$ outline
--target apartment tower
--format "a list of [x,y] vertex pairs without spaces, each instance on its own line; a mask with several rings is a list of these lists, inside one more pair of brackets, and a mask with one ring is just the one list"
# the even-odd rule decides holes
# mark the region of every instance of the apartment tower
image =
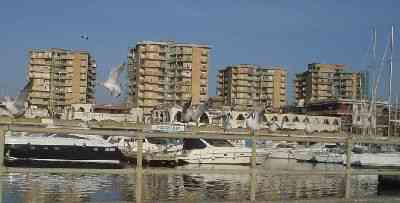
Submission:
[[132,106],[142,108],[145,114],[149,114],[154,107],[162,103],[170,103],[182,105],[191,99],[192,104],[198,104],[208,99],[208,79],[209,57],[210,46],[198,44],[180,43],[172,41],[142,41],[137,43],[135,47],[129,49],[128,58],[129,97],[129,102]]
[[332,99],[360,99],[368,95],[366,87],[368,87],[368,75],[364,72],[350,72],[345,69],[345,65],[341,64],[325,64],[313,63],[308,65],[307,71],[297,74],[296,73],[295,86],[296,104],[301,106],[308,103]]
[[56,115],[62,113],[65,107],[71,104],[84,103],[95,103],[95,92],[96,66],[94,58],[86,51],[76,51],[54,48],[50,49],[33,49],[29,50],[28,78],[33,80],[33,86],[29,96],[29,101],[32,107],[42,109],[48,109],[51,114]]
[[224,105],[231,106],[238,110],[250,110],[254,105],[263,104],[271,106],[273,109],[278,110],[285,106],[287,101],[287,71],[281,67],[263,67],[247,64],[240,64],[238,65],[233,65],[229,66],[224,69],[219,71],[218,78],[218,82],[217,95],[223,98]]

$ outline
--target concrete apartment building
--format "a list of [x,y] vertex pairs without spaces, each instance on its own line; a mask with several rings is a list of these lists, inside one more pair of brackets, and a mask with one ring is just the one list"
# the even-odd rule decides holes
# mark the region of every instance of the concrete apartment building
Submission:
[[150,114],[153,108],[158,105],[168,103],[182,105],[191,99],[193,104],[198,104],[208,99],[208,82],[209,54],[211,47],[207,45],[183,43],[179,43],[171,41],[139,41],[135,47],[129,49],[128,60],[129,98],[130,105],[143,109],[144,114]]
[[63,112],[64,108],[72,104],[79,104],[94,103],[95,97],[96,64],[94,58],[86,51],[76,51],[54,48],[48,49],[33,49],[29,50],[29,54],[28,75],[29,79],[33,80],[33,86],[29,96],[29,101],[32,107],[33,108],[50,110],[49,111],[53,116]]
[[296,73],[295,86],[296,101],[298,106],[303,106],[310,103],[333,99],[360,99],[366,97],[368,88],[368,74],[361,72],[350,72],[345,69],[345,65],[341,64],[325,64],[313,63],[308,65],[307,71],[297,74]]
[[266,104],[272,106],[273,109],[278,110],[287,104],[287,71],[281,67],[262,67],[246,64],[227,66],[225,69],[219,71],[218,78],[218,85],[217,92],[218,96],[222,98],[224,105],[233,107],[238,110],[247,110],[251,108],[256,104]]

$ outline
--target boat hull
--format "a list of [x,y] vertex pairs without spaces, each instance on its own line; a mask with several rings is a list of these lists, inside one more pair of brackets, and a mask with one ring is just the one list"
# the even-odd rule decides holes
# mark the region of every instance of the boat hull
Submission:
[[[247,153],[233,153],[227,152],[219,154],[220,153],[204,153],[204,154],[193,152],[189,152],[180,157],[179,160],[185,163],[194,164],[214,164],[235,165],[249,165],[251,161],[251,154]],[[267,157],[262,155],[263,156],[256,156],[256,163],[259,164],[263,163]]]
[[117,148],[113,147],[86,146],[66,145],[42,145],[20,144],[6,144],[5,148],[6,156],[6,164],[20,163],[27,162],[25,163],[34,162],[44,162],[48,163],[52,162],[60,164],[65,163],[79,163],[102,164],[120,164],[123,159],[123,155]]

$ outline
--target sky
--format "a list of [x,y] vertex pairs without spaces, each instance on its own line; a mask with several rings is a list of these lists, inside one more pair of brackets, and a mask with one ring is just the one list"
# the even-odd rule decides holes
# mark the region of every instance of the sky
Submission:
[[[117,1],[101,0],[83,1],[79,0],[59,1],[42,0],[38,1],[26,0],[2,1],[0,8],[0,95],[15,95],[18,89],[22,88],[27,78],[28,48],[59,48],[88,50],[97,60],[97,81],[104,80],[107,76],[110,68],[127,60],[128,48],[143,40],[175,40],[181,42],[206,43],[212,46],[209,76],[209,95],[216,95],[216,79],[217,71],[227,65],[238,64],[281,65],[289,71],[289,84],[288,96],[290,102],[294,101],[293,82],[295,73],[304,71],[310,62],[347,64],[354,71],[365,70],[371,58],[368,50],[371,45],[371,30],[374,26],[377,31],[377,59],[381,58],[387,45],[392,24],[400,31],[400,0],[333,0],[329,1],[301,0],[292,1],[286,0],[217,0],[171,0],[147,1],[121,0]],[[400,85],[400,80],[395,79],[400,76],[400,44],[395,42],[400,40],[399,35],[396,31],[393,58],[394,96],[398,93],[396,87]],[[97,103],[119,103],[118,99],[112,98],[99,86],[96,90]],[[81,34],[89,36],[89,40],[80,39]],[[385,89],[388,85],[383,85],[381,92]],[[384,71],[389,70],[386,65]]]

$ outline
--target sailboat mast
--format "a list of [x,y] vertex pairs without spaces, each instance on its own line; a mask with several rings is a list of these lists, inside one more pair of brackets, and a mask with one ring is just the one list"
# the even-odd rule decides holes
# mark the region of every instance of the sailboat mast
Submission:
[[388,111],[389,109],[388,116],[388,136],[390,136],[391,120],[391,108],[392,86],[392,82],[393,64],[393,57],[394,39],[394,27],[392,24],[391,35],[391,41],[390,45],[391,49],[390,60],[390,67],[389,84],[389,92]]
[[[371,132],[370,132],[371,134],[373,129],[374,131],[374,135],[376,135],[376,96],[374,92],[374,88],[377,82],[377,80],[376,76],[378,75],[376,67],[377,63],[376,62],[376,55],[377,35],[375,27],[373,27],[372,30],[372,68],[373,68],[371,72],[372,79],[372,83],[371,92],[370,104],[369,108],[370,108],[369,114],[368,116],[373,118],[371,124],[370,122]],[[372,113],[373,115],[373,116],[371,115]]]
[[399,96],[397,93],[396,98],[396,102],[394,110],[395,110],[395,118],[394,127],[394,131],[393,135],[396,136],[397,132],[398,116],[398,108],[399,102],[398,104],[399,100],[398,96]]

